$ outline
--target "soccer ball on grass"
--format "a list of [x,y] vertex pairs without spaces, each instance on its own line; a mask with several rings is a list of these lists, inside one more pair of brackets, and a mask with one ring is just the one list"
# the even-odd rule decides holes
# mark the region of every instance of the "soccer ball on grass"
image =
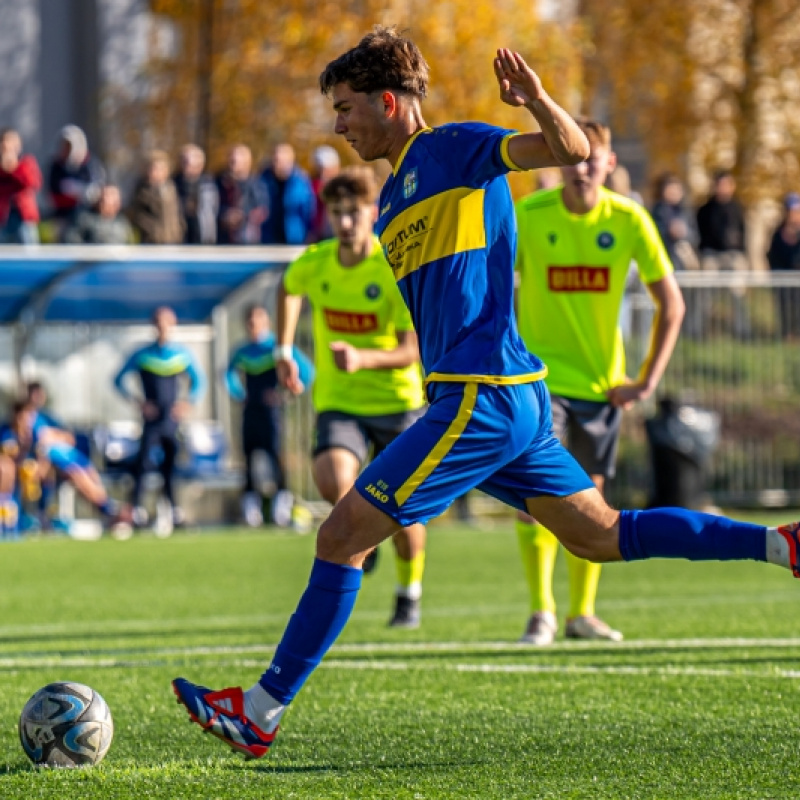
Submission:
[[97,764],[103,759],[110,747],[113,735],[113,721],[108,706],[100,694],[84,684],[70,682],[55,682],[41,688],[29,699],[22,711],[19,722],[19,735],[25,753],[35,764],[47,767],[74,767]]

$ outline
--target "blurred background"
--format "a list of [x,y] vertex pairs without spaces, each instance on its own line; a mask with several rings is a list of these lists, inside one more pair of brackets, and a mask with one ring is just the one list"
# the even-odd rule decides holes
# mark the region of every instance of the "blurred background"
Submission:
[[[52,406],[68,424],[89,431],[135,415],[114,393],[110,380],[129,349],[152,336],[147,319],[157,303],[169,303],[178,310],[178,340],[190,346],[209,374],[210,392],[193,414],[220,427],[228,443],[221,470],[238,474],[238,411],[219,380],[231,347],[243,337],[242,308],[254,299],[271,306],[281,270],[304,244],[326,236],[325,222],[312,212],[300,231],[271,229],[269,181],[298,178],[313,196],[327,176],[359,159],[332,131],[332,113],[316,82],[321,69],[377,22],[400,25],[416,40],[431,65],[431,90],[425,106],[428,124],[474,118],[514,128],[520,115],[499,102],[490,62],[498,45],[518,49],[541,75],[546,89],[570,111],[595,116],[611,126],[620,164],[613,189],[635,197],[653,211],[659,202],[674,206],[685,217],[685,232],[662,229],[689,307],[684,333],[658,397],[712,416],[682,415],[690,438],[705,424],[705,449],[686,451],[705,504],[776,505],[800,502],[800,429],[797,394],[800,389],[800,160],[800,5],[794,0],[427,0],[334,2],[300,0],[0,0],[0,126],[19,133],[18,162],[27,155],[35,206],[4,239],[0,255],[0,401],[6,407],[26,379],[46,382]],[[728,172],[744,218],[744,269],[704,271],[695,211],[716,191],[715,179]],[[608,494],[616,502],[645,505],[655,492],[652,447],[643,422],[658,415],[657,400],[627,415],[618,478]],[[314,501],[307,460],[312,413],[308,396],[290,406],[287,452],[294,491]],[[632,365],[643,357],[651,307],[646,293],[632,280],[621,321]],[[149,190],[161,181],[175,184],[177,215],[171,222],[167,208],[154,229],[140,214]],[[534,191],[545,176],[511,175],[515,196]],[[780,232],[787,247],[782,261],[772,245]],[[221,501],[208,516],[228,514],[232,506]],[[305,325],[300,343],[310,354],[314,348]],[[678,195],[664,194],[668,183],[679,186]],[[160,163],[168,166],[164,181],[156,175]]]

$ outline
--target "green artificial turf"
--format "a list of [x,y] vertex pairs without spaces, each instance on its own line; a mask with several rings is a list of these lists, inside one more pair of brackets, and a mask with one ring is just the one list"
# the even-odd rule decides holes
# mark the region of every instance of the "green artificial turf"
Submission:
[[[511,520],[487,530],[442,525],[431,527],[421,629],[409,632],[386,629],[395,578],[390,549],[385,545],[377,572],[366,580],[350,625],[287,714],[273,750],[265,760],[247,763],[191,723],[170,692],[170,678],[180,675],[216,688],[254,682],[263,670],[305,583],[313,553],[313,538],[270,532],[228,531],[178,534],[165,541],[142,535],[127,542],[48,539],[0,544],[0,798],[495,798],[795,798],[800,796],[797,719],[800,708],[800,641],[796,621],[800,588],[786,571],[757,563],[697,564],[664,561],[608,566],[602,576],[598,613],[627,636],[620,645],[564,642],[543,650],[517,646],[529,610]],[[88,683],[105,697],[115,719],[115,741],[101,766],[78,770],[38,770],[29,765],[17,739],[17,717],[26,700],[39,687],[56,679]],[[568,596],[563,560],[556,571],[561,626]]]

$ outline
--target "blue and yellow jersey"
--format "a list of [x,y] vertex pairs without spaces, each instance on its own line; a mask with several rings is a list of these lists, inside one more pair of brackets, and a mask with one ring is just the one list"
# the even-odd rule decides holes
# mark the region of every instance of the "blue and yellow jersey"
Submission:
[[411,314],[419,339],[421,358],[429,381],[477,382],[498,384],[523,383],[542,379],[547,371],[540,360],[528,352],[517,331],[513,302],[516,231],[513,203],[505,175],[515,167],[508,154],[508,141],[516,132],[480,123],[456,123],[418,132],[409,141],[381,193],[378,231],[385,255]]

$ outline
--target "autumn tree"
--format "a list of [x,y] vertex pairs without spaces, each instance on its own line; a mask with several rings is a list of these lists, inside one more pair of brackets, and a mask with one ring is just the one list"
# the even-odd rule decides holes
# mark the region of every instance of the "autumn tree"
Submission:
[[500,104],[491,64],[497,46],[508,46],[522,51],[542,76],[545,86],[574,112],[580,101],[581,65],[576,44],[578,29],[538,19],[531,0],[455,0],[433,3],[428,0],[411,0],[394,6],[378,0],[270,0],[152,0],[152,10],[173,29],[174,48],[164,54],[155,48],[147,71],[154,90],[139,112],[162,145],[175,151],[181,142],[198,139],[210,152],[212,164],[219,164],[228,146],[237,140],[249,143],[260,158],[276,141],[291,140],[303,160],[312,148],[326,142],[338,148],[347,163],[358,159],[333,133],[330,104],[319,92],[318,75],[330,60],[354,45],[374,23],[396,24],[416,41],[431,65],[431,92],[423,107],[429,124],[458,119],[480,119],[511,127],[529,124],[520,112]]
[[800,121],[795,111],[800,94],[800,4],[792,0],[650,0],[646,3],[635,0],[580,0],[578,11],[587,27],[586,73],[588,103],[607,96],[617,132],[636,132],[645,142],[652,174],[671,168],[685,174],[697,193],[706,191],[705,177],[717,167],[732,168],[737,176],[743,199],[751,208],[800,185]]

